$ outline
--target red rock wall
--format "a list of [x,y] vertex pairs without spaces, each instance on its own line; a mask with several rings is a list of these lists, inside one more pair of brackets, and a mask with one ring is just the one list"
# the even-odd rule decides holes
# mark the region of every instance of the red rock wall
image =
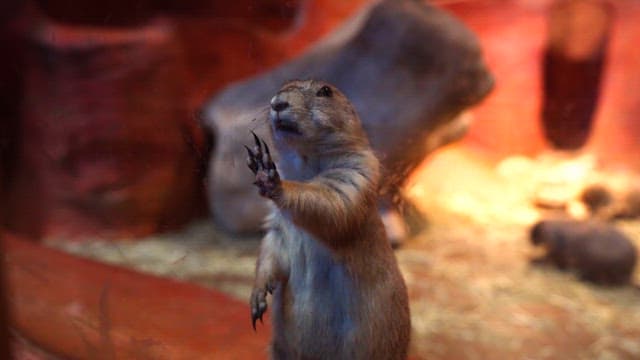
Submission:
[[[22,117],[19,127],[16,119],[3,123],[3,140],[22,152],[18,154],[3,151],[2,177],[4,185],[11,184],[10,197],[4,197],[5,221],[11,228],[36,236],[89,235],[143,235],[179,225],[194,216],[201,207],[201,169],[207,156],[203,132],[198,128],[197,110],[206,99],[230,82],[262,72],[298,54],[370,0],[255,1],[243,0],[227,4],[198,0],[187,1],[138,2],[134,11],[122,11],[128,2],[109,2],[88,10],[78,7],[68,7],[66,1],[40,1],[46,20],[35,23],[35,28],[45,25],[28,52],[29,66],[24,72],[7,71],[6,57],[0,67],[16,86],[4,93],[7,104],[20,104]],[[549,2],[481,0],[475,1],[438,1],[478,33],[489,66],[497,79],[492,95],[473,111],[476,119],[466,140],[500,156],[515,153],[534,154],[547,148],[541,124],[542,55],[547,43],[546,25]],[[640,128],[634,118],[640,109],[637,92],[640,55],[636,44],[640,37],[636,20],[640,5],[631,0],[615,0],[613,29],[593,132],[585,147],[603,154],[603,158],[624,162],[637,150]],[[82,50],[72,43],[84,37],[85,46]],[[7,167],[12,161],[20,164],[19,170]],[[161,15],[165,23],[149,22]],[[27,76],[21,83],[16,73]],[[126,36],[139,37],[134,42]]]
[[608,58],[604,75],[601,102],[596,116],[593,134],[588,145],[589,149],[602,155],[602,162],[633,166],[640,170],[640,21],[640,2],[629,0],[614,1],[614,21],[612,35],[608,50]]
[[12,230],[35,237],[70,237],[81,239],[89,236],[136,237],[176,227],[203,212],[204,204],[202,170],[207,157],[205,136],[198,124],[197,110],[206,99],[229,82],[263,71],[295,55],[357,9],[364,1],[317,0],[306,2],[273,0],[259,2],[240,1],[222,6],[220,2],[190,1],[137,2],[131,10],[128,2],[117,1],[100,4],[70,6],[68,1],[37,1],[40,10],[30,10],[29,21],[34,25],[24,35],[27,45],[25,77],[11,93],[18,107],[20,119],[9,123],[15,136],[6,136],[17,151],[2,154],[19,165],[2,173],[3,180],[11,179],[3,205],[7,213],[4,222]]
[[43,22],[33,35],[27,57],[23,97],[19,165],[16,171],[16,184],[10,196],[10,203],[16,209],[9,220],[22,227],[23,233],[36,228],[48,236],[71,236],[97,233],[115,236],[134,236],[158,231],[164,226],[184,222],[196,198],[197,180],[195,176],[196,160],[185,140],[193,138],[188,122],[183,66],[170,25],[161,20],[144,27],[121,30],[107,30],[70,27]]
[[[473,111],[475,120],[465,140],[479,148],[498,157],[515,153],[533,155],[550,147],[549,142],[545,138],[541,122],[543,55],[548,42],[547,23],[551,1],[495,0],[481,0],[445,3],[445,7],[460,18],[478,34],[489,66],[496,78],[496,85],[491,95]],[[603,164],[640,168],[640,124],[637,120],[640,113],[640,49],[640,24],[637,20],[640,16],[640,3],[632,0],[612,0],[613,19],[600,88],[599,98],[593,121],[591,134],[582,150],[594,152]]]
[[10,54],[10,56],[0,56],[0,222],[5,219],[8,211],[5,200],[8,194],[8,190],[17,160],[17,151],[19,131],[19,117],[22,88],[22,80],[23,68],[22,63],[23,45],[19,37],[21,24],[16,21],[18,10],[18,1],[13,1],[0,2],[0,53],[5,54]]
[[538,119],[540,106],[541,72],[541,57],[545,42],[545,7],[537,4],[530,6],[521,1],[469,1],[449,4],[445,7],[461,18],[479,37],[488,67],[495,76],[495,87],[491,94],[478,106],[473,111],[475,119],[466,138],[466,140],[498,154],[522,153],[532,154],[544,148],[545,144]]
[[242,10],[235,8],[224,10],[232,12],[230,16],[212,16],[194,15],[192,11],[174,18],[176,30],[186,56],[189,70],[190,104],[194,107],[200,106],[216,92],[233,81],[237,81],[268,70],[283,62],[299,54],[311,44],[319,39],[371,0],[315,0],[292,2],[297,5],[295,13],[291,13],[292,6],[289,1],[279,0],[270,0],[271,4],[277,2],[285,5],[284,17],[279,23],[273,24],[273,18],[260,13],[253,7],[246,7],[255,14],[253,18],[241,17]]
[[[0,358],[7,359],[11,358],[10,353],[9,337],[8,316],[8,312],[5,288],[5,275],[4,264],[0,264]],[[5,252],[3,246],[0,246],[0,250],[4,254]]]

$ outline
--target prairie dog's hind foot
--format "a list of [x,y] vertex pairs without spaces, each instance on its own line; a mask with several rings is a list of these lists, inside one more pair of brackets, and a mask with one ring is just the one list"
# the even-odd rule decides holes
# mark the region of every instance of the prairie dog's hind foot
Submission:
[[256,322],[258,319],[263,322],[262,318],[268,307],[266,299],[267,292],[272,290],[266,289],[254,288],[252,292],[250,300],[251,311],[251,315],[252,325],[255,332],[256,328]]

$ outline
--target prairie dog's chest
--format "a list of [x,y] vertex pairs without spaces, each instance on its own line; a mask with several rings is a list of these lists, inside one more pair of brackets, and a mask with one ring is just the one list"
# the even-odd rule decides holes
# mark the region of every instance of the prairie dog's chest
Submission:
[[276,143],[279,156],[278,167],[283,179],[301,181],[306,181],[316,176],[320,171],[322,164],[317,161],[300,154],[298,152],[283,145]]
[[320,288],[330,288],[338,285],[344,285],[351,282],[347,269],[347,265],[335,254],[330,249],[304,230],[296,226],[287,218],[286,213],[282,213],[280,218],[279,225],[282,230],[283,240],[282,238],[283,251],[286,251],[289,265],[289,283],[294,289],[307,287]]
[[304,269],[316,263],[315,259],[322,259],[328,262],[333,262],[334,257],[330,250],[312,235],[303,229],[295,225],[286,212],[281,212],[281,217],[279,226],[283,231],[283,242],[291,262],[298,260],[298,269]]

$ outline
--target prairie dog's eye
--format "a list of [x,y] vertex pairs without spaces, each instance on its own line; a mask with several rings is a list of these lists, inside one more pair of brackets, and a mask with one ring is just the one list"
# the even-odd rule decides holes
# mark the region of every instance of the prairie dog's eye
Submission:
[[333,93],[332,89],[328,86],[324,86],[320,88],[316,94],[316,96],[321,97],[331,97]]

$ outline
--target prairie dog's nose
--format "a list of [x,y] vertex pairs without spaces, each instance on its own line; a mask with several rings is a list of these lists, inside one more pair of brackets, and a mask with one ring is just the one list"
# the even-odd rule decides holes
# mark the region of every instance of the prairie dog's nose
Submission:
[[287,109],[290,105],[287,101],[277,96],[275,96],[271,99],[270,104],[272,109],[277,112]]

